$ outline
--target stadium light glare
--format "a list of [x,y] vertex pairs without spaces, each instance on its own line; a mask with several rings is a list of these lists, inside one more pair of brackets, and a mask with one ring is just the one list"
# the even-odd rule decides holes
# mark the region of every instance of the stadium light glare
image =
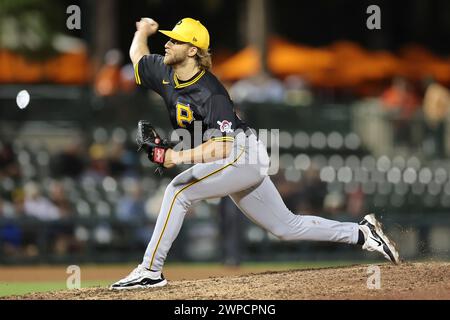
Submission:
[[408,184],[413,184],[417,179],[417,173],[415,169],[413,168],[407,168],[403,173],[403,181]]
[[338,149],[342,148],[343,144],[344,144],[344,140],[343,136],[339,133],[335,131],[329,134],[327,138],[327,143],[330,149]]
[[327,143],[327,139],[324,133],[320,131],[318,132],[314,132],[311,137],[311,146],[314,148],[319,149],[323,149],[325,148]]
[[360,166],[360,159],[355,155],[351,155],[347,157],[345,161],[345,165],[353,169],[355,169]]
[[421,162],[420,161],[417,157],[413,156],[407,160],[406,165],[408,167],[415,168],[413,169],[419,170],[421,166]]
[[337,174],[338,180],[339,181],[345,183],[349,183],[352,179],[353,176],[352,171],[349,167],[343,167],[339,169]]
[[391,160],[386,155],[382,155],[377,161],[377,169],[381,172],[387,172],[391,167]]
[[389,170],[387,174],[387,178],[390,183],[397,184],[401,181],[401,173],[400,169],[394,167]]
[[365,156],[364,156],[361,162],[362,167],[370,171],[375,169],[376,165],[376,161],[374,157],[369,155]]
[[328,163],[329,165],[336,169],[338,169],[344,166],[344,161],[343,157],[337,154],[334,154],[329,158]]
[[320,177],[321,181],[327,182],[329,183],[333,182],[336,178],[336,173],[334,168],[330,166],[329,166],[322,168],[320,172]]
[[310,138],[308,134],[302,131],[300,131],[296,133],[294,137],[294,143],[295,147],[299,148],[304,149],[308,148],[310,145]]
[[448,175],[447,171],[443,168],[439,168],[435,170],[434,179],[435,182],[439,184],[441,184],[445,183],[448,177]]
[[300,154],[296,156],[294,160],[294,165],[295,169],[300,170],[308,170],[311,164],[311,161],[309,156],[305,154]]
[[419,172],[419,181],[424,184],[427,184],[431,182],[432,178],[432,173],[430,169],[426,167],[423,167]]

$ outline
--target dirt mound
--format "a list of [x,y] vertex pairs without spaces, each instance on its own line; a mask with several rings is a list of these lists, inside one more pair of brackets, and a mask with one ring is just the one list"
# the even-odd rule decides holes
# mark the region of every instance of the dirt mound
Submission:
[[24,296],[7,297],[11,299],[87,299],[93,300],[108,299],[157,299],[161,300],[190,299],[264,299],[287,300],[310,299],[450,299],[450,263],[405,263],[398,266],[386,264],[379,264],[380,284],[380,289],[367,289],[368,277],[375,277],[374,269],[367,265],[359,265],[346,267],[282,271],[284,272],[271,272],[229,277],[220,277],[198,280],[170,281],[166,287],[152,289],[124,291],[118,292],[99,287],[74,290],[29,294]]

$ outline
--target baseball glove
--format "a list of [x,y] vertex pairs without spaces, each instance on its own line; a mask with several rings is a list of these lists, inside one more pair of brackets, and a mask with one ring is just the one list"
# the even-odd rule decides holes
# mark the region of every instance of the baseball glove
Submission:
[[149,121],[145,120],[140,120],[138,123],[138,129],[137,131],[136,142],[138,146],[138,151],[145,150],[150,161],[151,161],[159,165],[156,171],[160,174],[162,174],[164,166],[165,156],[166,150],[171,147],[171,144],[166,140],[161,139],[161,138]]

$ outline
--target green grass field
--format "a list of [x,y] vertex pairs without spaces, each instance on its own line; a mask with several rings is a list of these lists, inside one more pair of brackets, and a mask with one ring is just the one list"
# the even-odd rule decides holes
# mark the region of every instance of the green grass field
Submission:
[[[361,263],[361,261],[357,262],[349,261],[324,261],[320,262],[288,262],[270,263],[260,262],[244,263],[236,270],[244,270],[249,273],[254,273],[268,271],[277,271],[293,269],[302,269],[344,266]],[[64,281],[20,282],[10,282],[0,281],[0,296],[21,295],[34,292],[40,292],[62,290],[67,290],[65,279]],[[208,268],[212,270],[224,269],[223,265],[216,263],[168,263],[165,268],[170,269],[183,268],[183,270],[194,270],[197,268]],[[81,281],[81,288],[97,286],[108,286],[118,279],[112,279],[108,280],[99,280]],[[104,268],[124,266],[124,270],[131,270],[130,265],[101,265],[103,266],[96,266],[100,269]]]
[[[61,281],[62,282],[18,282],[4,283],[0,283],[0,296],[21,295],[33,292],[41,292],[61,290],[66,290],[67,288],[65,282]],[[80,284],[82,288],[88,287],[99,286],[107,286],[112,282],[103,280],[104,281],[85,281]]]

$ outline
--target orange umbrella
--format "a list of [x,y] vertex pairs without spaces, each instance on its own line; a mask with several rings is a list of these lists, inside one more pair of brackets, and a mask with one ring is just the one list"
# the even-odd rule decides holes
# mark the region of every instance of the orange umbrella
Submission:
[[234,55],[224,62],[214,68],[214,73],[223,80],[228,81],[232,81],[247,77],[253,76],[259,73],[261,69],[261,56],[257,49],[253,47],[248,47]]
[[322,49],[317,49],[290,43],[279,38],[271,38],[269,42],[268,59],[268,66],[272,73],[280,76],[284,76],[292,74],[300,74],[307,75],[315,72],[318,70],[327,70],[331,68],[334,62],[334,56],[329,52]]

